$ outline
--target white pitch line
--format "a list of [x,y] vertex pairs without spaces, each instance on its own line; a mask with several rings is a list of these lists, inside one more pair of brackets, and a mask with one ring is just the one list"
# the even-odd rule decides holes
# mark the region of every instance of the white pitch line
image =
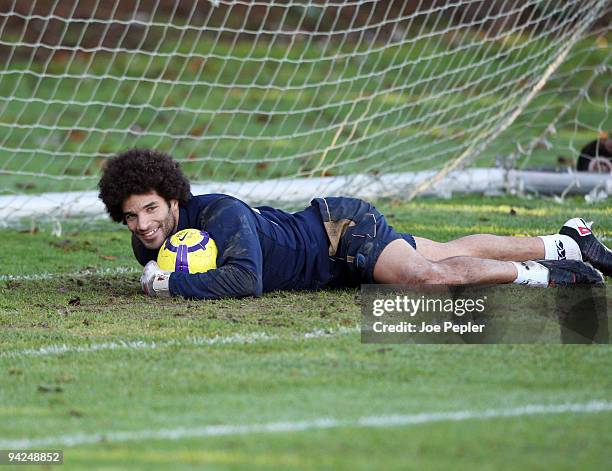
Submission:
[[126,274],[139,273],[143,270],[131,267],[116,267],[114,268],[101,268],[93,270],[65,273],[46,273],[27,275],[16,275],[10,274],[0,275],[0,282],[13,281],[36,281],[47,280],[64,277],[65,278],[81,277]]
[[237,334],[226,336],[204,337],[188,337],[184,339],[173,339],[159,342],[143,340],[125,340],[111,341],[86,345],[77,345],[55,344],[34,348],[20,350],[0,352],[0,359],[5,358],[34,357],[57,355],[71,353],[90,353],[111,350],[148,350],[176,346],[206,346],[236,344],[249,344],[259,342],[277,340],[305,340],[329,337],[360,332],[359,327],[338,327],[334,329],[318,329],[310,332],[284,337],[263,332],[256,332],[245,334]]
[[379,416],[366,416],[355,419],[318,418],[310,420],[277,422],[254,424],[215,425],[189,428],[184,427],[171,429],[128,431],[112,431],[104,433],[79,433],[71,435],[60,435],[35,438],[8,439],[0,440],[0,449],[23,449],[52,446],[74,446],[100,443],[151,440],[177,440],[185,438],[197,438],[256,434],[261,433],[283,433],[338,428],[392,427],[411,426],[439,422],[460,422],[470,420],[485,420],[497,418],[508,418],[538,415],[573,413],[598,413],[612,410],[612,402],[598,400],[585,403],[569,403],[553,405],[535,404],[503,409],[463,410],[451,412],[430,412],[414,414]]

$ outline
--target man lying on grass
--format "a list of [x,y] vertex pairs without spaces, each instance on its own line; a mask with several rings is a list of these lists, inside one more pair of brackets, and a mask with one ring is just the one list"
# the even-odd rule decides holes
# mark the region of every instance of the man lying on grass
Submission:
[[[291,213],[268,207],[252,208],[236,198],[223,194],[191,195],[189,182],[175,161],[168,155],[156,151],[134,149],[121,154],[110,160],[99,183],[100,196],[113,221],[125,223],[132,233],[132,246],[137,259],[145,267],[141,280],[144,293],[153,296],[181,296],[189,298],[212,299],[227,297],[257,296],[264,292],[279,290],[311,290],[329,287],[353,286],[362,283],[379,283],[412,285],[435,284],[461,285],[470,284],[514,283],[544,287],[560,285],[603,283],[601,272],[612,276],[612,252],[599,242],[583,219],[573,217],[563,225],[559,234],[536,237],[514,237],[477,234],[442,243],[395,231],[372,205],[362,200],[341,197],[315,198],[307,209]],[[196,274],[161,271],[155,260],[165,239],[178,231],[187,228],[206,230],[215,241],[219,250],[216,269]]]

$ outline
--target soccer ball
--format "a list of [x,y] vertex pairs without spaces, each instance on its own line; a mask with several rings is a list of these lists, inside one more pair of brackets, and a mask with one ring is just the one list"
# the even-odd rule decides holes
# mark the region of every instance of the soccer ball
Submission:
[[207,232],[195,229],[185,229],[176,233],[167,239],[160,249],[158,256],[157,262],[160,268],[165,271],[191,273],[200,273],[216,268],[216,260],[218,252],[216,245],[214,241]]

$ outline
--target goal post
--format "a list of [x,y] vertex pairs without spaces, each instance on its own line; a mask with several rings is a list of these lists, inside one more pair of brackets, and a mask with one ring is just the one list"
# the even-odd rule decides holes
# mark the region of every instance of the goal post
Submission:
[[[0,0],[0,212],[5,225],[17,219],[102,214],[96,198],[96,185],[106,159],[132,147],[153,147],[176,157],[197,189],[228,191],[253,204],[264,201],[291,204],[325,193],[377,196],[413,196],[425,191],[445,193],[467,187],[495,191],[509,184],[503,165],[516,169],[555,166],[559,155],[574,160],[583,145],[609,131],[610,23],[612,8],[607,0],[521,0],[321,1],[67,0],[21,2]],[[594,186],[607,185],[607,176],[601,175]],[[498,165],[498,170],[477,170]]]

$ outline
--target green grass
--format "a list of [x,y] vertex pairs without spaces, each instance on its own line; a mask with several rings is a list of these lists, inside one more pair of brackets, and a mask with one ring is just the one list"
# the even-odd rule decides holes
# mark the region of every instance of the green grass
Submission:
[[[348,422],[347,427],[290,432],[103,442],[87,445],[42,447],[64,449],[67,469],[121,469],[129,465],[139,469],[373,469],[603,469],[610,460],[610,412],[557,414],[439,422],[397,427],[356,427],[358,417],[508,408],[532,404],[584,403],[593,400],[610,401],[612,357],[609,346],[513,345],[452,346],[438,345],[363,345],[354,329],[360,322],[360,309],[355,290],[284,293],[272,293],[256,299],[197,301],[150,299],[141,294],[136,271],[102,276],[95,271],[117,268],[138,269],[131,256],[127,231],[101,223],[95,231],[67,224],[60,239],[43,231],[32,233],[2,231],[5,249],[0,257],[0,440],[68,435],[189,429],[210,425],[233,425],[301,421],[328,417]],[[561,204],[545,199],[481,198],[475,196],[443,200],[420,200],[409,204],[387,201],[377,205],[397,228],[442,241],[473,232],[530,235],[555,232],[563,221],[576,213],[597,221],[596,232],[609,243],[612,232],[612,210],[604,203],[589,205],[575,198]],[[74,348],[129,340],[146,342],[143,347],[42,355],[6,354],[53,345]],[[219,337],[247,338],[256,334],[269,336],[250,343],[209,344],[204,340]],[[8,279],[6,275],[34,275],[42,273],[56,273],[49,279]],[[305,339],[303,334],[322,330],[330,333],[326,337]]]

